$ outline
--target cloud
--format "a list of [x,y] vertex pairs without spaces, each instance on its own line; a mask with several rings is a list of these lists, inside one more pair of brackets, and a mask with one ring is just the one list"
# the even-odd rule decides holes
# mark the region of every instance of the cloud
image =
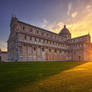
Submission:
[[59,33],[62,28],[64,27],[64,23],[62,22],[58,22],[55,26],[54,25],[52,29],[53,31],[54,32]]
[[[88,13],[84,16],[81,16],[83,17],[76,22],[69,24],[67,24],[67,28],[69,29],[71,33],[73,38],[76,37],[83,35],[88,34],[88,31],[91,35],[92,37],[92,22],[91,17],[92,19],[92,13],[90,12],[91,13],[86,12]],[[50,26],[50,23],[47,27],[46,25],[46,29],[51,30],[53,32],[59,33],[62,28],[63,28],[64,24],[63,22],[59,22],[56,24],[51,24]],[[75,13],[75,15],[76,15],[76,14]],[[91,37],[91,39],[92,39],[92,38]]]
[[86,7],[86,11],[91,12],[92,10],[92,9],[91,5],[87,5]]
[[59,33],[62,28],[63,28],[64,24],[63,22],[53,23],[52,23],[49,21],[44,19],[43,24],[42,22],[42,27],[50,31],[57,33]]
[[[72,35],[73,38],[76,37],[90,33],[91,37],[91,42],[92,40],[92,11],[91,13],[92,7],[89,5],[88,4],[85,8],[85,11],[76,11],[71,14],[72,18],[70,18],[70,20],[68,22],[67,27],[70,31]],[[53,32],[59,33],[60,31],[63,27],[64,23],[60,21],[57,23],[52,23],[48,21],[48,23],[47,22],[43,22],[48,24],[47,25],[44,27],[48,30],[51,30]],[[80,15],[80,17],[76,17],[79,13]],[[76,18],[76,20],[72,19],[75,18]],[[90,8],[90,12],[89,10]],[[66,19],[65,20],[66,22]]]
[[5,42],[0,40],[0,49],[3,51],[7,51],[7,43]]
[[73,17],[71,18],[75,18],[78,14],[78,12],[73,12],[71,16]]
[[[92,30],[91,32],[92,28],[92,22],[91,17],[92,19],[92,13],[88,13],[76,22],[72,24],[67,25],[67,27],[71,30],[72,36],[73,37],[75,37],[83,35],[90,33],[92,37]],[[91,39],[92,39],[92,38],[91,37]]]
[[72,3],[69,3],[68,6],[67,14],[69,17],[72,7]]
[[42,27],[48,30],[53,31],[54,28],[56,29],[58,29],[54,27],[56,27],[53,23],[50,23],[50,21],[46,19],[43,19],[43,21],[41,27]]
[[47,19],[43,19],[43,22],[42,27],[46,28],[45,27],[49,24],[48,23]]
[[57,25],[60,27],[64,26],[64,23],[63,22],[59,22]]
[[90,9],[91,7],[91,5],[87,5],[86,8],[86,9]]

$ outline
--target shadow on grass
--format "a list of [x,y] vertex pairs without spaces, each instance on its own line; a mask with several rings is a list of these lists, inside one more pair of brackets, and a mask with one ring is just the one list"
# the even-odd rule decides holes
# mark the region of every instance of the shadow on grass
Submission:
[[88,62],[75,62],[67,61],[61,62],[59,61],[55,62],[57,61],[52,61],[48,62],[44,61],[46,62],[13,62],[3,63],[5,62],[0,63],[0,91],[3,92],[15,92],[13,91],[17,88],[23,87],[29,83],[32,85],[35,82],[48,78],[50,76],[52,76],[59,73],[60,72],[62,72],[69,69],[73,68],[82,64],[86,63]]

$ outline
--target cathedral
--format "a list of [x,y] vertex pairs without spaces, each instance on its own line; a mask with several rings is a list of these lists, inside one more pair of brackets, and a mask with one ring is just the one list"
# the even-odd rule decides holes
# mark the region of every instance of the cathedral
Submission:
[[8,61],[20,62],[40,61],[91,61],[92,59],[92,47],[91,38],[89,34],[74,38],[71,38],[71,34],[69,30],[67,28],[65,24],[64,27],[58,34],[35,26],[33,25],[28,24],[18,20],[16,17],[12,17],[11,19],[10,28],[10,34],[7,42],[8,44]]

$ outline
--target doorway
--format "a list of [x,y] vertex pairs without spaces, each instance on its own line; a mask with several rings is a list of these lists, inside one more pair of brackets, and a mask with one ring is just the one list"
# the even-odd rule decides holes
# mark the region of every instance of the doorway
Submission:
[[81,60],[81,56],[79,56],[79,62]]
[[0,57],[0,63],[1,61],[1,55]]

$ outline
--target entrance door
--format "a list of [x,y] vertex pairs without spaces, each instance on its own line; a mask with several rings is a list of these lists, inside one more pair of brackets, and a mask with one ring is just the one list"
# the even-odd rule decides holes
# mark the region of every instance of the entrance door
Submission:
[[79,56],[79,62],[81,60],[81,56]]
[[1,55],[0,57],[0,63],[1,61]]

